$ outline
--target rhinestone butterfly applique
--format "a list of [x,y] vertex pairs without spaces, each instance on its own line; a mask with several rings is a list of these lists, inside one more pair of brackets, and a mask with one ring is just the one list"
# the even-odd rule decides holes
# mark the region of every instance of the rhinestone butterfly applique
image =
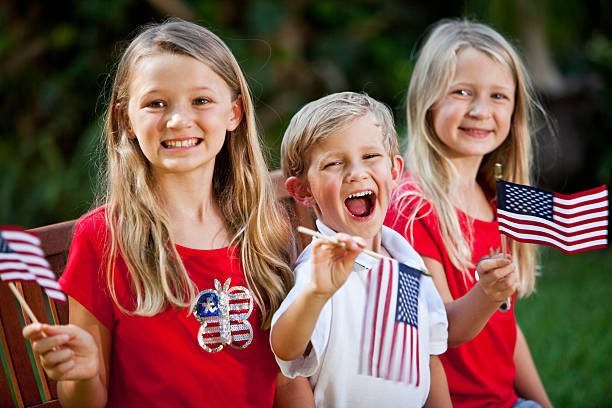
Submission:
[[231,278],[228,278],[223,285],[215,278],[214,283],[214,289],[207,289],[200,292],[197,297],[197,302],[192,313],[201,324],[197,337],[199,345],[208,352],[217,352],[227,345],[237,349],[245,349],[253,340],[253,330],[248,318],[251,314],[253,309],[253,299],[248,289],[241,286],[230,287]]

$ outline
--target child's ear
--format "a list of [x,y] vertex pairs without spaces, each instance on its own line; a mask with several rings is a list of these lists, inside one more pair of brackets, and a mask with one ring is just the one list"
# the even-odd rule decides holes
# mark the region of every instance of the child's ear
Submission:
[[229,119],[226,130],[231,131],[235,130],[241,122],[243,117],[243,106],[242,95],[238,95],[232,103],[232,113]]
[[401,178],[403,170],[403,158],[399,155],[395,155],[392,159],[392,169],[391,167],[392,178],[394,185],[398,185],[397,184]]
[[114,107],[114,113],[117,120],[126,130],[130,139],[134,139],[136,137],[132,129],[129,118],[125,109],[121,109],[120,103],[116,103]]
[[303,205],[308,207],[316,204],[315,200],[307,183],[298,177],[293,176],[286,179],[285,186],[290,195],[298,202]]

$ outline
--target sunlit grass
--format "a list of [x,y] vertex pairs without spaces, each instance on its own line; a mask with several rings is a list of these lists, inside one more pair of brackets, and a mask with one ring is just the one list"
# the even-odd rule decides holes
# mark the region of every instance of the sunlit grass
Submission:
[[601,249],[574,255],[566,255],[558,251],[546,248],[543,252],[541,274],[537,282],[537,292],[529,298],[517,301],[516,310],[517,319],[527,339],[536,364],[545,386],[556,407],[612,407],[612,249]]

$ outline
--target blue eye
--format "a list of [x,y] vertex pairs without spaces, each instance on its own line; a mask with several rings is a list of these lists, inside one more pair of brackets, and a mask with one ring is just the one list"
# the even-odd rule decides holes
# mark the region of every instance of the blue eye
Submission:
[[495,93],[491,95],[492,97],[492,98],[500,100],[502,99],[506,99],[506,96],[503,94],[499,93]]

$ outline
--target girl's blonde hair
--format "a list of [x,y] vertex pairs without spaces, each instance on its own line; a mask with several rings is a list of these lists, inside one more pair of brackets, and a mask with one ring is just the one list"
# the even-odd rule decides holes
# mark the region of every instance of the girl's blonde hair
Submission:
[[[265,161],[260,149],[252,101],[246,80],[235,58],[223,41],[210,31],[196,24],[174,19],[161,24],[146,26],[128,46],[118,63],[106,116],[105,133],[107,156],[107,173],[105,190],[106,215],[110,233],[109,255],[106,276],[112,298],[122,311],[147,316],[161,312],[169,304],[181,308],[193,305],[197,291],[187,272],[175,247],[168,217],[152,176],[150,165],[135,139],[130,139],[126,122],[129,97],[129,86],[139,61],[148,56],[168,53],[190,56],[205,64],[225,81],[236,99],[241,98],[244,116],[239,126],[227,134],[224,145],[216,157],[213,178],[214,199],[225,216],[226,226],[232,235],[232,243],[238,246],[247,282],[262,312],[262,328],[268,328],[273,314],[292,285],[293,276],[289,267],[291,242],[290,229],[277,206]],[[115,286],[115,264],[118,253],[125,260],[135,297],[135,306],[132,311],[119,304]]]
[[363,93],[347,92],[341,92],[328,95],[305,105],[293,116],[288,127],[285,132],[281,146],[281,166],[283,174],[286,178],[293,176],[300,177],[308,170],[308,150],[325,139],[329,135],[340,131],[352,124],[355,120],[368,114],[373,115],[376,123],[381,129],[385,149],[391,159],[400,153],[392,112],[386,105]]
[[[407,226],[412,224],[419,208],[427,199],[438,218],[441,235],[452,263],[463,272],[466,279],[472,279],[467,270],[472,267],[472,230],[466,237],[462,234],[459,217],[451,198],[451,188],[458,180],[458,174],[454,165],[445,155],[445,147],[434,131],[431,109],[447,92],[455,73],[457,56],[463,50],[471,48],[481,52],[507,68],[515,81],[515,105],[508,137],[496,150],[484,156],[476,178],[489,197],[494,197],[496,192],[494,169],[495,163],[503,163],[504,180],[522,184],[531,184],[532,148],[536,112],[545,113],[535,96],[530,80],[517,52],[505,38],[489,26],[465,20],[443,20],[434,26],[419,54],[411,79],[407,95],[407,113],[408,145],[405,157],[408,169],[420,184],[422,191],[416,192],[411,191],[397,197],[401,213],[411,207],[413,212]],[[519,271],[520,281],[519,296],[529,295],[534,290],[536,257],[535,248],[529,244],[518,245],[512,241],[511,250]]]

